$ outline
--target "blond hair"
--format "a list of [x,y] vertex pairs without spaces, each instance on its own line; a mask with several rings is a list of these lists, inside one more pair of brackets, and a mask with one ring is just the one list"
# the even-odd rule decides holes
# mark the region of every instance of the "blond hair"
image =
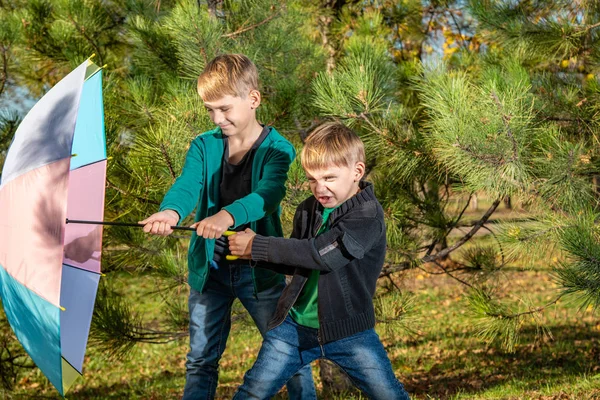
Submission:
[[198,94],[205,101],[215,101],[227,95],[244,97],[252,90],[258,90],[258,72],[256,67],[252,61],[244,55],[240,54],[224,54],[216,57],[207,64],[204,70],[198,78],[197,87]]
[[316,170],[325,169],[333,165],[340,167],[345,166],[352,167],[358,162],[365,162],[365,157],[364,144],[357,134],[341,123],[329,122],[321,125],[314,129],[307,138],[301,153],[301,161],[302,167],[306,170]]

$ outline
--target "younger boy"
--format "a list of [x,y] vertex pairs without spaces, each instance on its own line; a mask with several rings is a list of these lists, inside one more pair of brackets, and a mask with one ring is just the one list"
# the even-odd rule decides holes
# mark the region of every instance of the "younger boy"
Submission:
[[[191,143],[182,172],[163,199],[159,212],[142,221],[145,232],[167,236],[174,231],[170,228],[176,225],[196,208],[194,227],[196,231],[192,236],[189,248],[188,261],[190,293],[188,302],[190,317],[190,350],[187,356],[185,385],[183,399],[211,399],[215,397],[218,378],[218,363],[224,351],[231,325],[231,307],[237,297],[250,314],[262,335],[266,332],[267,322],[272,315],[285,284],[283,275],[259,268],[247,268],[248,261],[227,261],[227,240],[222,235],[227,229],[238,230],[251,229],[265,235],[281,236],[280,203],[284,195],[288,169],[295,156],[294,147],[273,128],[259,124],[256,118],[256,110],[261,101],[256,67],[245,55],[227,54],[217,57],[208,63],[198,80],[198,92],[212,121],[218,127],[199,136]],[[291,399],[317,399],[309,365],[298,373],[288,384],[288,392]]]
[[395,376],[389,359],[374,329],[375,316],[372,298],[375,292],[377,280],[383,265],[386,249],[386,237],[383,211],[374,194],[372,184],[360,181],[365,171],[364,145],[356,134],[342,124],[328,123],[315,129],[305,142],[301,160],[313,195],[298,206],[295,214],[291,239],[255,235],[251,230],[231,236],[228,244],[232,254],[251,258],[262,265],[293,276],[278,302],[277,309],[271,320],[256,362],[245,376],[233,399],[271,399],[294,373],[318,358],[327,358],[334,362],[348,374],[352,381],[368,398],[385,400],[408,399],[408,395]]

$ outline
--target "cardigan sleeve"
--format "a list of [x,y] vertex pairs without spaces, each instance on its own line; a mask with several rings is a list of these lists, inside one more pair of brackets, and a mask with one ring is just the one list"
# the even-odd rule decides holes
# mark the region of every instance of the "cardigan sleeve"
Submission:
[[233,216],[234,220],[233,228],[262,218],[266,215],[274,212],[278,207],[285,195],[286,189],[285,183],[287,179],[287,174],[290,166],[295,156],[295,151],[291,143],[284,141],[279,141],[277,147],[272,147],[267,150],[262,174],[255,189],[252,193],[237,200],[223,208]]
[[197,204],[199,199],[199,195],[204,183],[201,177],[205,176],[204,171],[204,157],[201,138],[196,138],[191,144],[187,154],[182,172],[166,194],[160,206],[160,211],[170,209],[176,211],[180,217],[179,223],[193,211]]
[[[294,275],[296,271],[296,267],[294,266],[277,263],[272,263],[264,260],[257,263],[257,267],[265,268],[281,274],[290,275]],[[293,220],[294,222],[292,229],[291,238],[297,238],[301,237],[301,233],[302,215],[303,203],[297,207]],[[254,239],[263,236],[257,235]]]
[[267,237],[258,235],[254,237],[252,248],[252,259],[259,261],[265,261],[276,264],[280,264],[325,272],[334,271],[344,267],[355,259],[362,259],[367,252],[385,235],[385,226],[381,215],[379,219],[372,213],[349,213],[326,232],[314,238],[306,239]]

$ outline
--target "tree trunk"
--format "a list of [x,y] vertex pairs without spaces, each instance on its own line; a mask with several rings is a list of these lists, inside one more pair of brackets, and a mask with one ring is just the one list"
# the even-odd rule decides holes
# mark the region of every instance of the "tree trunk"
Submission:
[[330,33],[330,26],[333,20],[332,16],[321,16],[319,20],[319,30],[321,37],[322,41],[322,45],[327,54],[326,69],[327,73],[331,73],[335,67],[335,56],[336,50],[331,42]]
[[472,196],[470,208],[473,211],[477,211],[478,209],[478,199],[477,194],[475,194]]
[[596,195],[600,195],[600,175],[594,175],[593,178],[593,183]]
[[320,368],[320,376],[322,381],[325,398],[329,398],[330,395],[349,391],[353,389],[353,386],[350,380],[345,373],[341,371],[337,365],[325,359],[321,359],[318,361]]

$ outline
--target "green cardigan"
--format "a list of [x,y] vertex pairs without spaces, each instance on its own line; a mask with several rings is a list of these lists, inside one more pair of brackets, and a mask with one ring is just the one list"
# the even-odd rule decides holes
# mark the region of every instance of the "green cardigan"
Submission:
[[[251,193],[223,208],[234,217],[234,228],[243,224],[249,223],[252,230],[264,236],[283,236],[280,218],[280,203],[284,196],[286,189],[285,184],[289,167],[295,156],[295,150],[291,143],[272,128],[270,133],[256,150],[252,166]],[[180,215],[180,222],[196,208],[195,218],[196,222],[219,212],[219,186],[222,174],[222,162],[224,151],[224,141],[220,128],[216,128],[201,135],[193,140],[187,154],[182,172],[165,196],[160,206],[160,210],[172,209]],[[215,240],[198,237],[194,231],[192,235],[188,253],[188,281],[191,287],[198,291],[202,292],[208,276],[209,262],[213,259]],[[254,288],[255,292],[261,291],[282,281],[284,276],[259,268],[253,268]]]

